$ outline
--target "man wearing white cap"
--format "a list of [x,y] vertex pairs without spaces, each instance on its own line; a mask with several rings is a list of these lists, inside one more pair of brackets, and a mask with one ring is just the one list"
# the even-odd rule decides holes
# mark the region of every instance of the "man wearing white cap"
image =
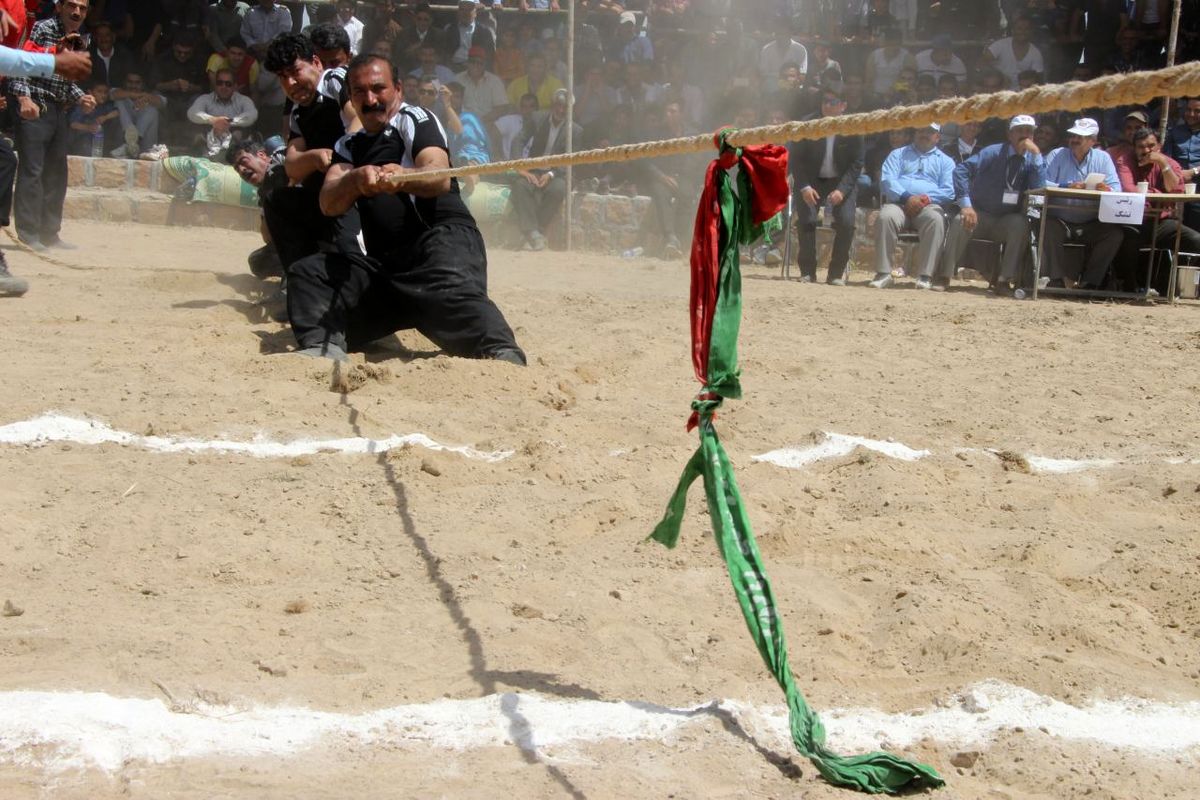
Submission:
[[[1069,235],[1073,243],[1083,243],[1087,248],[1087,261],[1079,280],[1079,289],[1099,289],[1103,285],[1111,264],[1120,249],[1124,235],[1121,226],[1099,222],[1097,200],[1056,200],[1054,208],[1049,210],[1042,250],[1045,255],[1050,278],[1050,288],[1065,288],[1066,269],[1063,247]],[[1091,118],[1080,118],[1068,130],[1068,144],[1051,152],[1047,160],[1046,185],[1070,188],[1091,188],[1101,191],[1120,191],[1121,187],[1114,162],[1107,152],[1095,147],[1100,131],[1098,123]],[[1090,187],[1085,179],[1092,174],[1104,175],[1103,181]]]
[[869,284],[876,288],[888,288],[893,282],[891,259],[901,231],[915,231],[920,239],[917,254],[918,288],[929,288],[945,242],[946,216],[942,205],[954,200],[953,160],[937,148],[940,137],[940,125],[934,122],[915,131],[913,143],[892,151],[885,160],[881,168],[880,193],[883,204],[880,210],[876,248],[875,278]]
[[624,63],[639,62],[652,62],[654,58],[654,52],[650,39],[639,34],[636,15],[630,11],[623,11],[619,17],[618,29],[614,44],[613,59]]
[[946,286],[971,239],[984,239],[1003,243],[1003,253],[998,274],[992,277],[991,292],[1008,295],[1029,249],[1029,224],[1022,201],[1024,191],[1043,187],[1045,183],[1045,161],[1033,138],[1037,123],[1032,116],[1018,115],[1010,120],[1007,143],[988,146],[956,167],[954,173],[954,187],[960,214],[951,225],[938,286]]

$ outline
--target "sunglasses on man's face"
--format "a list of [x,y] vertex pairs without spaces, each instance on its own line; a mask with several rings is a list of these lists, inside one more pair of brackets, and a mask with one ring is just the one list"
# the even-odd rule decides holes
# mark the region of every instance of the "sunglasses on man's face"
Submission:
[[217,86],[231,87],[235,85],[233,81],[223,81],[219,80],[215,82]]

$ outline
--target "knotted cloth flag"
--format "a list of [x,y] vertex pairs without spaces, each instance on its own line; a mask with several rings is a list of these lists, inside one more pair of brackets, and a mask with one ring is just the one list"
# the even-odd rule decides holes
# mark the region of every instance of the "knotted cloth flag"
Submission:
[[[687,429],[700,428],[700,446],[688,463],[663,517],[650,537],[672,549],[678,542],[689,486],[702,475],[714,533],[728,569],[745,621],[764,661],[787,697],[793,743],[828,782],[878,795],[922,786],[937,787],[945,783],[933,768],[882,752],[846,757],[830,752],[825,746],[825,729],[796,687],[787,656],[785,640],[773,594],[729,460],[713,426],[714,414],[725,398],[741,397],[736,348],[741,316],[741,282],[738,245],[756,240],[763,223],[783,208],[787,198],[787,154],[783,147],[772,145],[734,149],[726,145],[727,129],[714,139],[720,154],[708,167],[695,226],[691,258],[691,319],[692,353],[697,379],[704,385],[693,404]],[[739,166],[736,194],[728,170]]]

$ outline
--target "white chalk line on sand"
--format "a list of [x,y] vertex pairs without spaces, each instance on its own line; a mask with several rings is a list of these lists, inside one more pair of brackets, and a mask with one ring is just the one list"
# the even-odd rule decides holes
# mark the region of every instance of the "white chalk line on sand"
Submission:
[[[153,435],[141,435],[115,429],[101,421],[49,413],[35,418],[0,426],[0,444],[39,446],[55,442],[95,445],[110,443],[136,447],[164,453],[239,453],[261,458],[283,458],[327,452],[351,454],[378,454],[400,447],[414,445],[493,463],[509,459],[515,452],[511,450],[481,451],[469,446],[444,445],[421,433],[375,439],[360,437],[325,439],[301,439],[283,443],[258,435],[249,441],[187,438]],[[860,447],[897,460],[912,462],[934,455],[932,450],[912,448],[904,444],[824,431],[813,445],[785,447],[751,457],[752,461],[769,463],[788,469],[803,469],[817,462],[847,456]],[[1067,474],[1146,462],[1109,459],[1062,459],[1029,454],[1024,457],[1032,472],[1039,474]],[[1198,464],[1200,459],[1166,458],[1160,462],[1171,465]],[[996,450],[958,448],[954,452],[999,454]],[[616,458],[626,455],[626,450],[610,450],[609,455]]]
[[[122,698],[100,693],[16,691],[0,693],[0,761],[55,771],[93,768],[113,772],[128,763],[155,763],[209,757],[289,757],[317,747],[349,749],[379,746],[452,750],[514,746],[530,751],[610,740],[654,740],[670,744],[671,734],[722,709],[733,714],[763,743],[789,753],[791,749],[785,708],[727,701],[674,709],[647,703],[560,699],[534,694],[503,694],[468,700],[446,699],[355,714],[324,712],[298,707],[230,707],[199,704],[189,713],[172,712],[161,700]],[[1098,701],[1081,708],[999,681],[986,681],[928,709],[897,713],[861,708],[823,712],[833,750],[856,753],[882,746],[902,750],[927,739],[947,746],[983,748],[1000,733],[1022,727],[1026,734],[1158,754],[1176,754],[1200,748],[1200,702],[1173,704],[1133,699]]]
[[408,445],[414,445],[436,450],[456,453],[465,457],[494,463],[509,458],[513,451],[480,451],[468,446],[452,446],[439,443],[422,433],[376,439],[357,437],[320,440],[303,439],[280,443],[258,435],[250,441],[184,438],[153,435],[149,436],[116,430],[103,422],[50,413],[32,419],[0,426],[0,444],[37,446],[55,442],[66,442],[89,445],[112,443],[167,453],[240,453],[262,458],[292,457],[327,452],[354,454],[377,454]]
[[[816,434],[817,443],[807,446],[795,446],[776,449],[764,454],[752,456],[752,461],[769,463],[786,469],[802,469],[819,461],[847,456],[860,447],[893,459],[912,462],[934,455],[933,450],[918,450],[897,442],[876,440],[830,432]],[[1142,464],[1148,460],[1126,461],[1106,458],[1096,459],[1065,459],[1028,454],[1022,456],[1033,474],[1068,474],[1116,467],[1125,464]],[[998,457],[1000,450],[990,449],[957,448],[955,453],[986,453]],[[1200,459],[1164,458],[1161,463],[1175,465],[1200,463]]]

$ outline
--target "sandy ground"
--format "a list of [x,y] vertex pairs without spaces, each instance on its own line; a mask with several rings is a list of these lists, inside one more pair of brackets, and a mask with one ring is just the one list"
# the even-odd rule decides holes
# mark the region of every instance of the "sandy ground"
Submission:
[[[175,693],[348,712],[510,691],[683,706],[720,698],[781,703],[744,629],[696,491],[678,551],[645,543],[696,440],[683,429],[694,387],[687,355],[685,264],[576,255],[492,252],[491,290],[532,359],[529,369],[439,356],[419,335],[402,334],[403,349],[369,355],[384,374],[351,394],[332,393],[323,364],[286,354],[291,334],[261,317],[261,284],[243,270],[254,234],[73,223],[63,234],[82,245],[67,270],[5,247],[12,269],[34,284],[26,298],[0,300],[6,350],[0,425],[55,411],[100,419],[120,430],[176,436],[291,439],[424,433],[442,442],[517,453],[495,465],[413,447],[378,457],[329,454],[277,460],[235,455],[164,455],[116,445],[0,448],[0,593],[26,613],[0,619],[0,689],[98,690],[122,696],[161,697],[156,680]],[[1200,466],[1164,461],[1200,457],[1197,363],[1200,307],[999,301],[972,290],[938,294],[779,282],[771,269],[749,269],[742,343],[745,398],[722,411],[717,426],[734,461],[784,614],[795,673],[814,707],[873,705],[891,712],[924,706],[983,679],[996,678],[1074,703],[1126,695],[1169,701],[1200,699],[1200,557],[1196,545]],[[200,760],[128,765],[114,775],[0,765],[0,797],[844,797],[785,747],[714,716],[668,742],[587,744],[550,760],[510,747],[461,752],[327,747],[287,760]],[[948,798],[1195,798],[1196,755],[1163,757],[1078,745],[1022,730],[1001,736],[969,770],[949,765],[956,748],[929,740],[910,752],[945,772]],[[914,464],[855,454],[794,471],[750,459],[823,430],[898,441],[935,454]],[[1129,463],[1108,470],[1039,476],[959,448],[992,448],[1064,458],[1116,458]]]

